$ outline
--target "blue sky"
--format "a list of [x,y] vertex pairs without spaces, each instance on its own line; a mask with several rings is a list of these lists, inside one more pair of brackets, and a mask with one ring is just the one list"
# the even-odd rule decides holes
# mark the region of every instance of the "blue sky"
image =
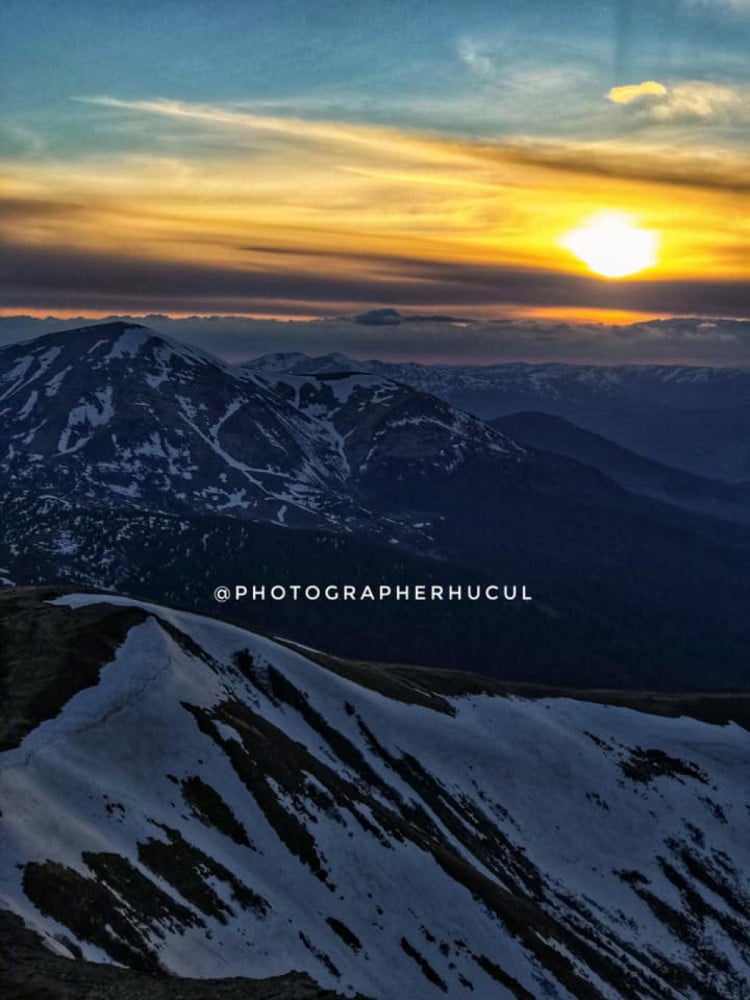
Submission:
[[[5,118],[13,125],[50,140],[56,151],[74,151],[101,142],[101,134],[86,127],[91,115],[71,105],[71,96],[111,95],[127,99],[163,97],[211,103],[249,102],[317,115],[405,125],[432,124],[468,132],[515,130],[522,115],[529,131],[588,135],[596,126],[587,121],[587,112],[610,87],[651,79],[691,79],[729,84],[746,83],[750,74],[750,7],[741,0],[649,0],[585,3],[566,0],[508,0],[501,2],[427,0],[379,0],[373,3],[214,0],[200,4],[188,0],[104,3],[81,0],[4,0],[2,15],[2,63],[0,73]],[[623,123],[610,123],[602,131],[615,132]]]

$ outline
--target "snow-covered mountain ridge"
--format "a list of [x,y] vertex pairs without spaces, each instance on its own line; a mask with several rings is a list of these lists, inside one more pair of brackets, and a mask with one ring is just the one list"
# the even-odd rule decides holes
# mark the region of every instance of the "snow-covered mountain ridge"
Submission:
[[298,354],[272,354],[247,362],[248,369],[269,373],[274,369],[291,373],[350,371],[365,371],[387,377],[433,395],[486,420],[524,411],[540,411],[562,417],[654,460],[707,477],[736,482],[750,480],[750,371],[746,368],[713,367],[672,364],[610,364],[518,363],[449,365],[355,360],[337,355],[310,357]]
[[[499,463],[522,461],[525,452],[495,430],[444,403],[381,376],[266,377],[240,369],[141,327],[114,323],[51,335],[0,350],[0,473],[18,487],[123,506],[176,513],[219,513],[301,527],[379,531],[359,482],[393,461],[404,463],[418,453],[421,471],[456,468],[473,455],[494,456]],[[410,444],[419,429],[418,445]],[[408,522],[403,532],[414,533]]]
[[338,662],[207,618],[108,595],[5,591],[0,601],[4,682],[13,693],[0,715],[0,900],[61,953],[194,977],[267,976],[299,968],[326,986],[379,998],[604,998],[744,1000],[750,987],[750,819],[746,775],[750,733],[731,719],[746,710],[738,697],[719,724],[647,713],[636,698],[629,707],[579,697],[504,695],[490,684],[454,675]]
[[494,364],[426,364],[415,362],[385,362],[377,359],[359,360],[337,353],[317,356],[281,352],[261,356],[244,363],[248,370],[268,373],[283,372],[296,375],[347,371],[377,374],[440,396],[461,390],[487,391],[492,390],[534,394],[540,399],[556,399],[566,395],[592,399],[599,397],[613,399],[637,392],[645,402],[660,398],[662,402],[690,408],[709,402],[725,406],[737,402],[746,402],[750,393],[750,373],[747,369],[673,364],[575,364],[555,362],[506,362]]

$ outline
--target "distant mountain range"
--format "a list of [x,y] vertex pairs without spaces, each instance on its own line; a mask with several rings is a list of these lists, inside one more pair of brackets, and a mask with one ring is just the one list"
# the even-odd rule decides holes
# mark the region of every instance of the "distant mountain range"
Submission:
[[654,461],[621,446],[601,436],[585,430],[562,418],[541,412],[521,412],[492,420],[491,424],[522,444],[568,457],[597,469],[625,488],[635,492],[655,497],[685,508],[750,524],[750,483],[727,483],[698,476]]
[[492,365],[430,365],[354,360],[338,353],[313,358],[299,353],[265,355],[248,363],[249,368],[260,371],[284,371],[294,374],[315,372],[364,371],[384,376],[434,395],[487,420],[522,411],[538,411],[560,416],[654,460],[706,477],[737,481],[750,481],[750,370],[672,365],[585,365],[512,363]]
[[[716,687],[747,685],[748,601],[750,594],[750,532],[742,525],[694,514],[625,489],[590,465],[526,446],[443,400],[378,372],[350,373],[334,357],[330,370],[305,375],[281,371],[278,357],[252,369],[235,367],[141,327],[115,323],[49,335],[0,350],[0,474],[3,480],[0,579],[21,585],[56,581],[111,588],[207,611],[216,584],[338,582],[484,582],[526,584],[535,599],[528,606],[416,605],[405,607],[290,602],[228,605],[224,614],[336,652],[450,667],[464,666],[509,677],[607,686]],[[728,386],[739,376],[723,373]]]
[[362,371],[389,377],[437,395],[460,390],[496,392],[517,400],[532,397],[568,403],[602,401],[646,405],[656,403],[682,410],[722,408],[747,403],[750,392],[750,371],[745,369],[701,367],[673,365],[592,365],[549,363],[507,363],[483,365],[430,365],[408,362],[360,361],[339,353],[316,356],[284,352],[262,356],[246,363],[245,367],[254,370],[306,374],[337,371]]
[[0,972],[6,997],[116,997],[122,1000],[240,1000],[309,1000],[343,994],[378,1000],[491,1000],[506,996],[526,1000],[744,1000],[750,988],[750,868],[746,768],[750,744],[748,696],[630,696],[501,685],[476,676],[348,661],[283,644],[218,621],[121,597],[45,590],[0,591],[0,912]]

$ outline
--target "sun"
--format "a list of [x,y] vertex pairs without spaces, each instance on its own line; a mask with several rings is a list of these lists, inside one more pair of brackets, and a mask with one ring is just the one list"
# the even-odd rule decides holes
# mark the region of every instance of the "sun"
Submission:
[[655,232],[638,228],[625,212],[606,211],[597,214],[586,222],[582,227],[567,233],[560,241],[560,245],[571,252],[593,272],[606,278],[622,278],[639,272],[655,265],[657,258],[658,237]]

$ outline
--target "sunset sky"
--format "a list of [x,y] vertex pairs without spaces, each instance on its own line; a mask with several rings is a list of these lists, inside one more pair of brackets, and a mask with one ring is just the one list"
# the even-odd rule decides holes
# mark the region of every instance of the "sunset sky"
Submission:
[[[0,310],[5,314],[103,315],[114,312],[314,317],[385,307],[476,316],[624,320],[650,315],[749,316],[750,0],[491,0],[374,0],[370,3],[312,0],[56,2],[4,0],[0,14],[0,192],[4,242]],[[595,222],[605,212],[654,248],[654,260],[626,278],[604,278],[573,253],[573,234],[594,226],[594,255],[621,240]]]

